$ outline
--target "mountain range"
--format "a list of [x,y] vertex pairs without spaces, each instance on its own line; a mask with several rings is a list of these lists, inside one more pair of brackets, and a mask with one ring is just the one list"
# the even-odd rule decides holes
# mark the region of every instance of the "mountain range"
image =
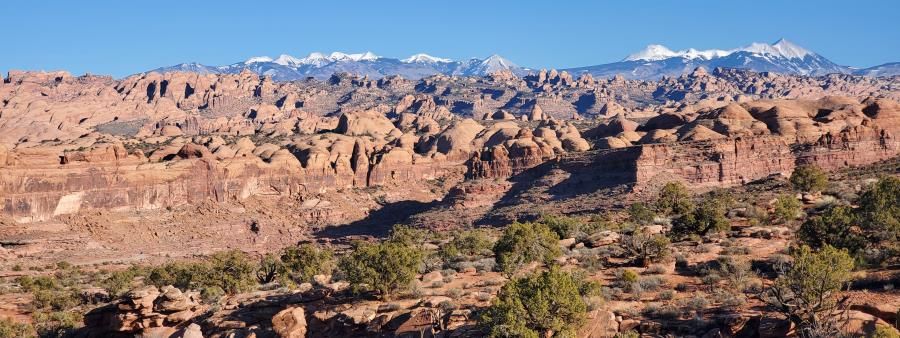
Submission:
[[370,52],[355,54],[336,52],[327,55],[322,53],[314,52],[303,58],[298,58],[288,55],[281,55],[275,59],[265,56],[252,57],[245,61],[223,66],[209,66],[196,63],[188,63],[152,70],[159,72],[184,71],[206,73],[238,73],[245,69],[264,75],[268,75],[277,81],[301,80],[310,77],[327,80],[332,74],[345,72],[372,78],[379,78],[392,75],[398,75],[406,78],[417,79],[437,74],[468,76],[483,76],[502,70],[509,70],[520,76],[528,74],[531,70],[521,67],[498,55],[493,55],[484,59],[473,58],[466,60],[458,61],[421,54],[417,54],[404,59],[397,59],[378,56]]
[[[563,69],[576,76],[587,73],[595,77],[612,77],[618,75],[631,79],[657,79],[664,76],[678,76],[692,71],[698,67],[712,69],[717,67],[747,69],[754,71],[814,76],[837,73],[870,76],[887,76],[900,75],[900,63],[891,63],[863,69],[839,65],[822,56],[781,38],[773,44],[753,43],[744,47],[728,50],[701,50],[691,49],[674,51],[661,45],[652,45],[617,62],[581,67]],[[381,57],[371,52],[352,54],[337,52],[326,54],[315,52],[301,59],[286,54],[275,58],[261,56],[224,66],[211,66],[195,63],[185,63],[151,70],[159,72],[183,71],[205,73],[238,73],[246,69],[261,75],[268,75],[278,82],[310,78],[325,79],[336,73],[345,72],[373,78],[395,75],[415,79],[437,74],[469,76],[484,76],[500,70],[509,70],[520,77],[534,71],[530,68],[522,67],[496,54],[483,59],[475,58],[459,61],[422,54],[416,54],[404,59]]]

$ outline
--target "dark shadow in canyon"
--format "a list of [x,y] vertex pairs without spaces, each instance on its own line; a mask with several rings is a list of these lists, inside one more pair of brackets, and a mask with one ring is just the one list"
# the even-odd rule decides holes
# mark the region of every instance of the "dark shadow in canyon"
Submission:
[[514,221],[531,221],[537,219],[547,205],[571,199],[584,199],[586,203],[581,203],[579,212],[595,211],[608,202],[599,200],[610,194],[606,192],[627,190],[636,180],[635,160],[641,151],[635,149],[625,150],[584,152],[573,156],[568,156],[558,160],[551,160],[512,176],[509,180],[513,185],[494,206],[491,210],[475,222],[476,225],[504,225]]
[[368,216],[363,219],[346,224],[327,227],[316,232],[313,236],[324,238],[339,238],[349,236],[370,236],[382,238],[387,236],[395,224],[407,224],[412,216],[426,211],[438,205],[441,201],[424,202],[409,200],[385,204],[379,209],[371,211]]

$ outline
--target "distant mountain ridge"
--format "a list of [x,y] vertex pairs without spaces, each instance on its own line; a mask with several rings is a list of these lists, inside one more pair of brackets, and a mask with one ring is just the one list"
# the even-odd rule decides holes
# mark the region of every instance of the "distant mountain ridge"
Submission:
[[[868,76],[889,76],[900,75],[900,63],[892,63],[861,69],[839,65],[822,56],[784,39],[780,39],[772,44],[754,43],[744,47],[728,50],[715,49],[707,50],[690,49],[674,51],[664,46],[655,44],[628,56],[619,62],[563,69],[574,75],[589,74],[595,77],[607,78],[620,75],[626,78],[649,80],[667,76],[678,76],[689,73],[698,67],[713,69],[719,67],[745,69],[753,71],[815,76],[838,73]],[[299,58],[284,54],[277,57],[259,56],[225,66],[211,66],[195,63],[185,63],[151,70],[159,72],[181,71],[203,73],[238,73],[246,69],[261,75],[267,75],[278,81],[298,80],[308,78],[326,79],[336,73],[344,72],[375,78],[397,75],[407,78],[416,79],[438,74],[466,76],[484,76],[500,70],[508,70],[521,77],[534,70],[522,67],[498,55],[493,55],[484,59],[455,60],[437,57],[422,53],[402,59],[383,57],[370,52],[352,54],[337,52],[327,54],[315,52],[303,58]]]
[[316,52],[302,58],[298,58],[284,54],[274,59],[267,56],[252,57],[244,61],[225,66],[210,66],[194,63],[187,63],[151,70],[158,72],[185,71],[203,73],[238,73],[246,69],[250,70],[258,74],[271,76],[274,80],[283,81],[298,80],[308,78],[326,79],[336,73],[344,72],[375,78],[397,75],[407,78],[416,79],[438,74],[469,76],[484,76],[500,70],[508,70],[519,76],[527,75],[530,71],[496,54],[484,59],[472,58],[467,60],[459,61],[431,56],[427,54],[416,54],[402,60],[378,56],[371,52],[352,54],[334,52],[328,55]]
[[596,77],[608,77],[618,75],[633,79],[654,79],[664,76],[678,76],[689,72],[698,67],[710,69],[718,67],[747,69],[759,72],[773,72],[789,74],[814,76],[835,73],[853,73],[851,68],[839,65],[817,54],[784,39],[780,39],[773,44],[753,43],[745,47],[729,50],[701,50],[691,49],[679,51],[673,51],[661,45],[650,45],[643,50],[630,55],[621,61],[607,64],[566,69],[573,74],[588,73]]

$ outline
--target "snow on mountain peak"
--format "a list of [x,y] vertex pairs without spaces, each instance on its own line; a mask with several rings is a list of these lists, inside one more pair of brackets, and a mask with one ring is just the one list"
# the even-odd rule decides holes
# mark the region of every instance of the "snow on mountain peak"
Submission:
[[790,59],[798,58],[801,59],[808,55],[813,54],[813,53],[805,49],[782,38],[770,45],[763,43],[753,43],[750,45],[739,50],[753,53],[778,56]]
[[244,63],[245,64],[260,63],[271,62],[274,60],[270,57],[266,56],[255,56],[246,60]]
[[501,68],[505,69],[507,68],[516,67],[517,65],[506,59],[496,54],[494,54],[489,57],[481,62],[482,65],[493,68]]
[[298,67],[304,65],[322,66],[329,63],[339,61],[352,61],[356,62],[363,61],[374,61],[380,58],[380,57],[371,52],[353,54],[349,54],[340,52],[334,52],[328,55],[318,52],[314,52],[303,58],[297,58],[291,55],[283,54],[276,59],[266,56],[260,56],[252,57],[244,62],[244,64],[261,63],[273,63],[290,67]]
[[381,57],[373,53],[368,51],[363,54],[363,55],[359,57],[359,60],[373,61],[378,59]]
[[703,50],[699,50],[692,48],[685,50],[677,51],[673,51],[662,45],[655,44],[651,44],[644,49],[637,53],[632,54],[626,57],[623,61],[655,61],[662,60],[674,57],[681,57],[691,59],[703,58],[707,60],[728,55],[731,52],[717,49]]
[[497,72],[497,71],[515,69],[519,67],[510,61],[498,55],[495,54],[483,60],[473,59],[471,60],[478,63],[473,65],[469,71],[471,74],[491,74]]
[[405,59],[401,60],[404,63],[447,63],[454,62],[450,59],[442,58],[435,57],[424,53],[420,53],[411,56]]
[[623,61],[630,61],[645,60],[650,61],[661,60],[673,57],[679,56],[678,53],[673,51],[662,45],[656,44],[651,44],[646,47],[642,50],[636,53],[630,55],[626,57]]
[[374,61],[380,58],[380,57],[371,52],[360,53],[356,54],[348,54],[341,52],[334,52],[329,55],[329,59],[336,61]]
[[325,54],[318,52],[312,52],[306,57],[299,60],[298,64],[303,65],[309,65],[320,66],[324,65],[333,61],[333,60],[329,59]]
[[715,58],[727,56],[731,53],[728,51],[716,49],[704,50],[698,50],[691,48],[686,51],[683,51],[685,57],[691,59],[695,59],[700,58],[708,60]]
[[801,59],[813,53],[803,48],[784,39],[781,39],[772,44],[760,43],[752,43],[748,46],[730,50],[708,49],[710,50],[699,50],[691,48],[686,50],[677,51],[673,51],[661,45],[655,44],[648,45],[645,49],[626,57],[623,61],[657,61],[675,57],[680,57],[690,59],[695,59],[700,58],[708,60],[721,57],[724,57],[736,52],[748,52],[758,54],[767,55],[792,59],[797,58]]
[[283,54],[271,62],[273,62],[280,65],[287,66],[292,66],[294,67],[303,64],[304,60],[303,59],[299,59],[290,55],[284,54]]

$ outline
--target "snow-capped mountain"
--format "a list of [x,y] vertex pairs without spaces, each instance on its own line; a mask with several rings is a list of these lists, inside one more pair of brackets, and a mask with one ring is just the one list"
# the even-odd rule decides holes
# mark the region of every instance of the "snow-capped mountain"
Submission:
[[679,51],[673,51],[661,45],[649,45],[643,50],[629,56],[621,61],[657,61],[675,57],[679,57],[689,59],[702,59],[709,60],[717,58],[726,57],[732,54],[740,52],[746,52],[759,55],[765,55],[773,57],[791,59],[802,59],[808,55],[815,54],[803,48],[784,39],[780,39],[775,43],[770,45],[763,43],[753,43],[745,47],[729,50],[721,50],[717,49],[703,50],[690,49]]
[[718,67],[747,69],[759,72],[772,72],[805,75],[821,75],[833,73],[851,73],[851,68],[838,65],[819,55],[781,38],[773,44],[753,43],[744,47],[728,50],[715,49],[707,50],[690,49],[678,51],[671,50],[661,45],[649,45],[645,49],[626,57],[622,61],[608,64],[568,69],[571,73],[578,74],[586,72],[596,77],[608,77],[620,74],[626,78],[641,79],[654,79],[664,76],[676,76],[687,73],[700,66],[710,69]]
[[664,46],[656,44],[651,44],[644,49],[628,56],[621,61],[657,61],[675,57],[680,57],[690,59],[702,58],[707,60],[712,58],[725,56],[729,54],[728,51],[712,49],[714,50],[697,50],[692,48],[687,50],[679,51],[673,51]]
[[408,58],[401,60],[402,62],[407,63],[450,63],[454,60],[443,58],[436,57],[423,53],[413,55]]
[[468,60],[471,62],[462,70],[461,75],[484,75],[503,70],[512,70],[521,69],[521,67],[498,55],[495,54],[483,60],[474,59]]
[[900,75],[900,62],[892,62],[868,68],[862,69],[858,69],[853,71],[853,75],[858,75],[874,77],[891,76],[896,76]]
[[[757,43],[734,49],[714,49],[704,50],[690,49],[675,51],[658,44],[650,45],[618,62],[566,69],[575,76],[587,72],[600,79],[619,75],[633,79],[657,79],[663,76],[678,76],[689,73],[698,67],[705,67],[708,71],[718,67],[745,69],[760,72],[769,72],[817,76],[826,74],[837,73],[871,76],[887,76],[900,75],[900,63],[891,63],[864,69],[856,69],[836,64],[818,54],[783,39],[771,44]],[[278,81],[298,80],[310,77],[326,79],[336,73],[345,72],[372,78],[397,75],[410,79],[417,79],[437,74],[469,76],[484,76],[500,70],[509,70],[520,77],[532,71],[496,54],[484,59],[453,60],[421,53],[402,59],[383,57],[370,52],[352,54],[337,52],[327,54],[315,52],[303,58],[299,58],[284,54],[277,57],[259,56],[225,66],[209,66],[196,63],[188,63],[152,70],[159,72],[183,71],[203,73],[238,73],[246,69],[261,75],[267,75]]]
[[195,63],[183,64],[151,70],[157,72],[188,71],[204,73],[238,73],[246,69],[261,75],[267,75],[278,81],[285,81],[303,79],[310,77],[325,79],[336,73],[345,72],[375,78],[393,75],[399,75],[406,78],[415,79],[437,74],[477,76],[484,76],[500,70],[509,70],[520,76],[527,74],[528,70],[518,66],[506,59],[497,55],[493,55],[485,59],[476,58],[460,61],[437,57],[422,53],[413,55],[402,60],[398,59],[382,57],[370,52],[351,54],[336,52],[329,54],[315,52],[301,58],[283,54],[274,59],[267,56],[255,56],[244,61],[224,66],[208,66]]

